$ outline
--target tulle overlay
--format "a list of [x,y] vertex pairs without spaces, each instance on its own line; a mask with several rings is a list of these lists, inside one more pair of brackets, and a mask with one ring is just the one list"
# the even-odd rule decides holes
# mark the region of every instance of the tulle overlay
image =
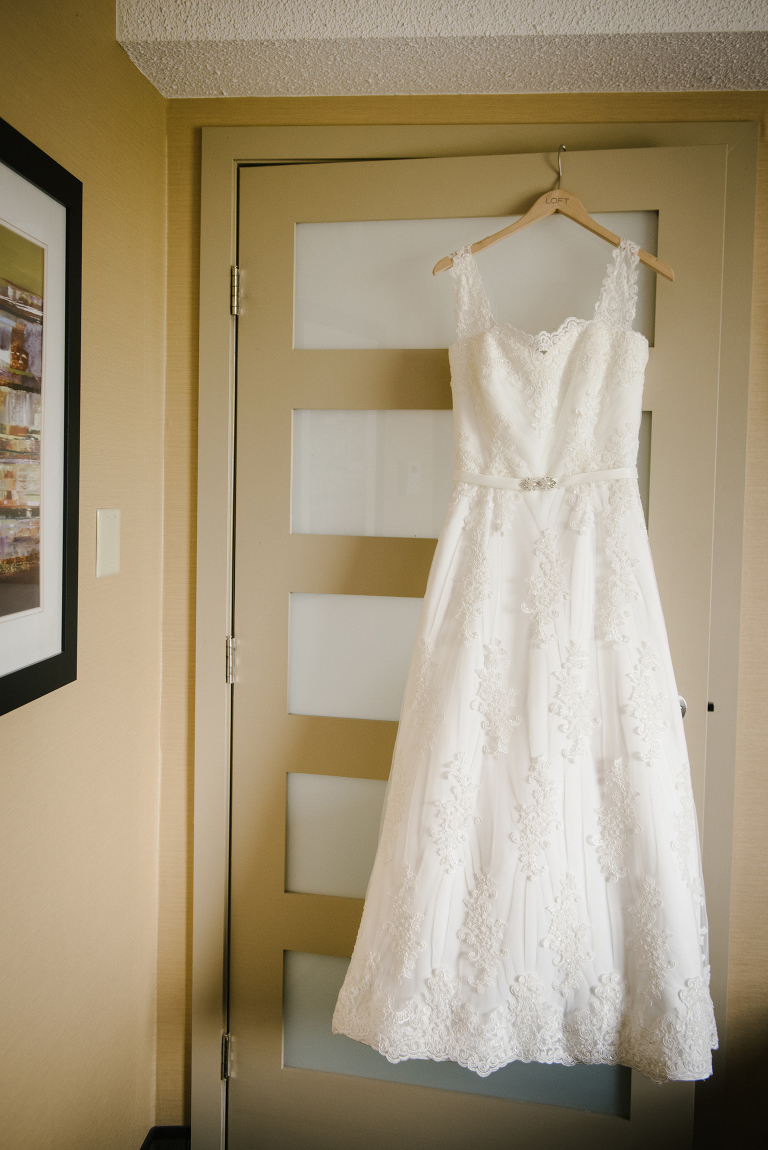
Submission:
[[[452,1060],[485,1076],[513,1060],[553,1063],[623,1063],[658,1081],[707,1078],[717,1038],[708,986],[707,930],[697,828],[678,699],[636,479],[617,479],[525,492],[457,482],[433,562],[403,706],[379,845],[355,950],[336,1008],[333,1030],[373,1046],[394,1063],[409,1058]],[[490,477],[561,477],[631,466],[636,462],[647,341],[633,329],[637,248],[623,241],[607,274],[593,320],[567,320],[557,332],[534,336],[494,323],[473,258],[467,249],[454,257],[459,341],[451,349],[458,469]]]

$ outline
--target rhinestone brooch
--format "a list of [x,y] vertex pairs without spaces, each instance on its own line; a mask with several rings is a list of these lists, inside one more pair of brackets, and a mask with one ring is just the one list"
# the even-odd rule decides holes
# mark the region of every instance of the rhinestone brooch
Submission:
[[540,478],[526,478],[521,480],[520,485],[522,490],[527,491],[552,489],[556,487],[556,480],[551,477],[544,477]]

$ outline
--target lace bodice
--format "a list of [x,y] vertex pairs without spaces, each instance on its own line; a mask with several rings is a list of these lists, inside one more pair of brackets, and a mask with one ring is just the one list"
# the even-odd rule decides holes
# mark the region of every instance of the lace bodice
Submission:
[[647,340],[632,329],[637,293],[638,246],[628,241],[622,241],[606,274],[592,319],[567,318],[555,332],[526,333],[508,324],[496,324],[474,259],[468,247],[455,254],[451,273],[455,280],[455,302],[458,339],[450,350],[459,469],[515,478],[546,475],[559,476],[635,465],[643,376],[648,354]]

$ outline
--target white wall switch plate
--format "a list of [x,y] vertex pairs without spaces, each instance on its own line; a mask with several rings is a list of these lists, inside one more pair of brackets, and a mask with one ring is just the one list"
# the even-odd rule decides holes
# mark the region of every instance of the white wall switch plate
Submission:
[[100,577],[117,574],[120,570],[120,521],[121,513],[119,509],[97,509],[96,577]]

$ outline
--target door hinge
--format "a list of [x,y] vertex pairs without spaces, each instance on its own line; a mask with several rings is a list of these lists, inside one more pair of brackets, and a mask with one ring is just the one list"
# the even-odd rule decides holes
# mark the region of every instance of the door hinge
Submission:
[[226,636],[226,681],[227,685],[232,685],[235,681],[235,659],[236,641],[233,636]]
[[240,268],[234,264],[231,268],[230,301],[230,311],[232,315],[236,316],[240,314]]
[[229,1033],[222,1034],[221,1057],[221,1079],[225,1081],[230,1078],[230,1052],[231,1046],[230,1039],[231,1037]]

